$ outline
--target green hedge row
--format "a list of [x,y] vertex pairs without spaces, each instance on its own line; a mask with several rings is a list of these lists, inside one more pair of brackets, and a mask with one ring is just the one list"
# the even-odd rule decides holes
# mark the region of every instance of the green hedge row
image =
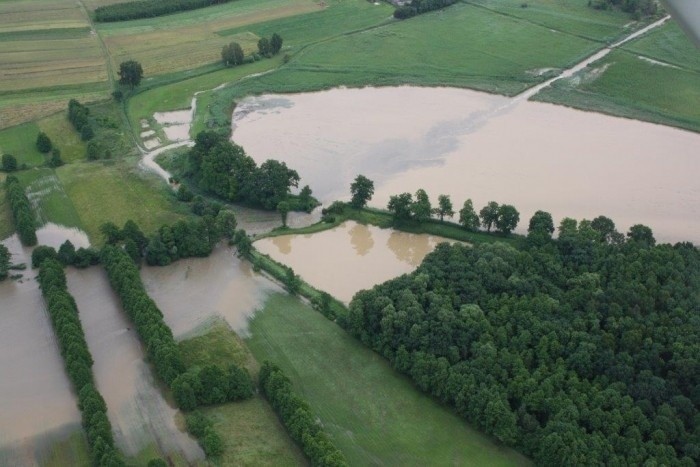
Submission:
[[10,203],[14,221],[17,232],[22,243],[26,246],[32,246],[37,244],[36,230],[36,226],[33,213],[28,199],[17,178],[13,176],[8,176],[5,182],[5,188]]
[[179,12],[197,9],[213,5],[227,3],[232,0],[160,0],[156,1],[150,0],[141,0],[125,3],[121,3],[99,7],[94,12],[96,21],[101,22],[113,22],[161,16]]
[[94,385],[92,370],[93,361],[87,345],[75,302],[67,289],[66,279],[63,267],[57,260],[49,258],[41,262],[38,278],[65,365],[69,377],[78,393],[78,405],[82,415],[82,422],[87,438],[93,464],[97,466],[123,466],[124,462],[114,445],[111,426],[106,411],[106,404]]

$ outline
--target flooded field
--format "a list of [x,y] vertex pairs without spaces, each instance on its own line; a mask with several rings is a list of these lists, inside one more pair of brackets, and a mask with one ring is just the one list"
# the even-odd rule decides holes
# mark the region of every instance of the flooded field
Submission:
[[523,232],[531,215],[540,209],[551,212],[557,223],[563,217],[592,218],[603,213],[615,221],[619,230],[625,231],[636,222],[651,226],[660,241],[692,241],[700,244],[700,189],[698,149],[700,142],[698,134],[659,125],[589,113],[558,106],[457,89],[398,87],[392,88],[338,89],[315,93],[282,96],[268,95],[248,98],[239,103],[233,116],[233,138],[259,163],[270,157],[285,161],[313,188],[315,196],[325,202],[349,198],[349,185],[357,174],[363,174],[375,181],[375,195],[370,205],[384,208],[391,195],[425,188],[434,204],[439,194],[450,194],[457,209],[469,197],[478,209],[489,201],[513,204],[522,213],[518,231]]
[[204,454],[194,439],[178,429],[175,423],[176,410],[165,401],[149,367],[144,360],[145,356],[137,334],[119,304],[119,300],[112,291],[105,272],[100,266],[83,270],[67,269],[68,286],[77,303],[89,348],[94,360],[93,370],[98,389],[106,401],[118,448],[127,456],[133,456],[154,443],[162,453],[170,456],[174,455],[192,461],[204,458]]
[[266,279],[254,273],[249,263],[241,261],[235,257],[233,248],[218,246],[209,258],[194,258],[180,260],[176,263],[167,267],[142,267],[141,275],[148,293],[155,301],[163,313],[166,322],[178,339],[207,323],[213,316],[222,316],[234,330],[240,334],[246,334],[248,320],[262,304],[269,293],[279,289]]
[[446,240],[439,237],[421,234],[413,234],[363,225],[349,221],[333,229],[311,235],[287,235],[263,239],[256,242],[255,247],[261,252],[269,255],[274,259],[293,268],[295,272],[312,285],[347,303],[357,291],[368,288],[385,281],[413,271],[422,261],[425,256],[433,250],[438,243]]
[[[40,459],[46,456],[52,444],[65,440],[72,434],[81,431],[80,416],[70,382],[64,370],[64,366],[44,302],[33,272],[29,269],[21,272],[25,277],[19,281],[11,280],[0,282],[0,340],[2,347],[0,354],[0,465],[37,465]],[[12,252],[12,263],[25,263],[30,266],[30,250],[23,248],[16,235],[1,242]]]

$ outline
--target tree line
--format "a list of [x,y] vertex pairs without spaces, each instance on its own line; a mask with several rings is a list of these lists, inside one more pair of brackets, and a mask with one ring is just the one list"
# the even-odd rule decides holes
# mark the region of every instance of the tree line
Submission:
[[499,440],[523,451],[541,465],[697,465],[700,460],[700,322],[697,318],[700,283],[700,251],[690,243],[656,245],[651,228],[635,224],[625,236],[616,231],[613,221],[601,215],[593,221],[562,220],[557,240],[552,239],[551,215],[540,210],[531,220],[527,239],[520,250],[501,243],[467,246],[440,244],[415,272],[358,293],[351,302],[347,318],[340,321],[353,335],[388,359],[401,372],[410,376],[418,387],[454,408],[457,413]]
[[71,99],[68,104],[68,120],[80,135],[82,141],[89,141],[94,137],[95,133],[89,118],[90,112],[88,107],[80,103],[76,99]]
[[6,280],[9,275],[10,268],[11,264],[10,259],[11,261],[11,255],[9,251],[5,245],[0,244],[0,281]]
[[[245,153],[244,149],[228,140],[227,136],[211,131],[199,132],[195,140],[195,145],[190,151],[188,157],[188,166],[185,175],[193,180],[196,186],[208,193],[228,201],[238,202],[269,210],[275,209],[281,201],[289,201],[291,210],[308,208],[310,206],[302,206],[298,199],[290,195],[291,187],[297,187],[300,177],[296,171],[287,167],[285,163],[270,159],[266,161],[258,167],[253,159]],[[311,201],[311,208],[318,203],[312,197],[308,188],[308,197]]]
[[268,400],[290,435],[301,447],[313,466],[334,467],[339,467],[348,465],[343,455],[333,443],[317,421],[309,405],[295,393],[290,380],[284,374],[280,368],[265,360],[260,370],[259,382],[262,393]]
[[417,15],[436,10],[441,9],[456,3],[456,0],[412,0],[409,4],[397,7],[394,12],[393,16],[397,19],[406,19]]
[[78,395],[78,406],[82,415],[82,422],[87,438],[93,465],[114,467],[123,466],[124,462],[114,444],[111,425],[107,416],[107,409],[104,400],[95,387],[92,372],[93,360],[86,342],[75,301],[68,291],[63,266],[55,259],[47,258],[40,263],[38,279],[68,375]]
[[163,0],[157,1],[143,0],[128,2],[102,6],[95,9],[94,14],[95,20],[99,22],[111,22],[124,21],[142,18],[148,18],[160,16],[197,9],[219,4],[227,3],[232,0]]
[[616,9],[629,13],[636,19],[640,19],[646,17],[655,15],[658,10],[658,6],[656,0],[589,0],[588,5],[593,8],[601,10]]
[[100,257],[98,251],[94,249],[80,247],[77,251],[71,241],[66,240],[57,251],[52,247],[44,245],[37,246],[32,252],[32,267],[37,268],[46,259],[50,259],[58,261],[64,266],[73,266],[77,268],[83,269],[93,265],[99,264]]
[[19,238],[23,245],[28,246],[33,246],[37,244],[36,229],[36,225],[33,213],[28,199],[16,176],[8,176],[5,181],[5,188],[12,212],[14,222]]

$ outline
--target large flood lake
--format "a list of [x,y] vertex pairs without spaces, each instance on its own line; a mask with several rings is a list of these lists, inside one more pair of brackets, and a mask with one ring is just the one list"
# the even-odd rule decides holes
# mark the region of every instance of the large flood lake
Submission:
[[700,241],[700,135],[664,126],[575,110],[570,108],[459,89],[443,88],[396,87],[390,88],[337,89],[315,93],[250,97],[239,103],[233,116],[233,140],[259,163],[270,157],[282,160],[299,172],[303,184],[309,184],[318,198],[325,202],[349,198],[349,185],[357,174],[363,174],[375,181],[375,195],[370,205],[384,208],[391,195],[425,188],[434,204],[439,194],[450,194],[457,211],[465,199],[471,198],[478,210],[490,200],[514,205],[522,214],[518,231],[523,232],[531,215],[539,209],[551,212],[557,223],[564,217],[592,218],[602,214],[612,218],[621,232],[638,222],[651,226],[659,241]]

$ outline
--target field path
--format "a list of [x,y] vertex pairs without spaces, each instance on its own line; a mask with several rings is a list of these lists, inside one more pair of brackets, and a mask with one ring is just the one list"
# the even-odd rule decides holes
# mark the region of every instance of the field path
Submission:
[[91,33],[95,35],[101,47],[107,69],[107,74],[111,89],[115,89],[114,82],[114,66],[112,57],[101,36],[97,30],[88,9],[82,0],[78,0],[78,3],[86,18],[91,28]]

